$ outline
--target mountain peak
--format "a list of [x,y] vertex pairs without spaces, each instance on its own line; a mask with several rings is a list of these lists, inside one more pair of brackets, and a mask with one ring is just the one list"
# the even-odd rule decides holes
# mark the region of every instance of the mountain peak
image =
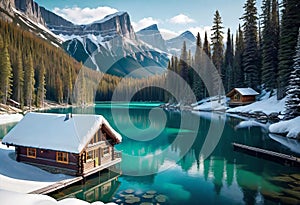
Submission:
[[183,32],[181,35],[180,33],[180,37],[181,37],[191,40],[191,41],[195,41],[196,39],[194,35],[189,31],[187,31]]
[[92,23],[93,24],[98,23],[102,23],[110,20],[116,17],[120,17],[126,15],[124,16],[129,16],[129,15],[128,13],[123,11],[121,11],[111,14],[108,15],[103,18],[104,19],[98,20]]
[[150,31],[159,31],[157,24],[153,24],[149,26],[145,28],[144,28],[137,32]]

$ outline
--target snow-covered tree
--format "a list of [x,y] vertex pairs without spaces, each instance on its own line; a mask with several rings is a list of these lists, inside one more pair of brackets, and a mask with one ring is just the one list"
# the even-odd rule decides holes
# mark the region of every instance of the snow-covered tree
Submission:
[[294,58],[294,60],[293,69],[290,76],[289,85],[287,91],[286,111],[286,118],[289,119],[299,116],[300,116],[300,29],[299,27],[298,42],[296,49],[296,54]]

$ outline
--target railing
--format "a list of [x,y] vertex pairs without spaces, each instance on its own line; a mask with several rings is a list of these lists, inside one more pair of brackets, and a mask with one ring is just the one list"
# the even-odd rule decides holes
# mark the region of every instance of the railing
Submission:
[[122,158],[122,152],[118,151],[114,151],[114,159],[121,158]]

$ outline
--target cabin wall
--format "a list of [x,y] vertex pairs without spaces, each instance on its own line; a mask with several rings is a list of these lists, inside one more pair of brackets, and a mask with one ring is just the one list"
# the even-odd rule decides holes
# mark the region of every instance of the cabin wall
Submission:
[[255,96],[242,96],[241,101],[244,102],[254,102],[255,100]]
[[254,96],[244,96],[237,92],[234,92],[232,96],[230,96],[231,102],[252,102],[256,101],[256,97]]
[[110,137],[110,133],[107,133],[106,129],[102,128],[97,131],[94,136],[89,143],[82,154],[80,156],[81,162],[82,160],[80,167],[84,168],[80,171],[85,173],[97,167],[106,164],[104,163],[108,163],[114,159],[114,142],[112,138]]
[[68,153],[68,163],[57,162],[56,159],[56,151],[50,150],[38,149],[37,147],[36,152],[36,156],[35,158],[29,157],[27,155],[27,147],[18,147],[16,151],[17,155],[17,159],[18,161],[27,163],[35,165],[52,172],[57,173],[64,173],[69,174],[76,175],[78,170],[78,159],[79,155],[77,154]]

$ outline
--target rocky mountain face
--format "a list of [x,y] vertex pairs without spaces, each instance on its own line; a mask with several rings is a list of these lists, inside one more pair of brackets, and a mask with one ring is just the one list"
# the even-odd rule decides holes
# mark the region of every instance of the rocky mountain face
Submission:
[[118,35],[132,39],[136,39],[135,33],[131,25],[130,18],[127,12],[119,12],[107,16],[103,19],[86,25],[75,25],[56,15],[51,12],[46,10],[47,11],[41,11],[46,21],[47,27],[51,29],[55,34],[60,35],[64,35],[68,36],[75,35],[82,36],[92,34],[96,36],[100,35],[107,40],[109,40]]
[[40,7],[41,14],[48,28],[55,27],[55,26],[59,27],[61,26],[68,27],[72,27],[75,25],[72,22],[68,21],[52,12],[48,10],[43,7]]
[[103,19],[86,25],[66,25],[68,26],[50,24],[46,21],[48,27],[56,34],[65,39],[63,47],[70,55],[90,68],[118,76],[137,77],[139,78],[161,73],[165,71],[168,61],[168,56],[157,49],[151,47],[139,40],[131,25],[130,18],[127,12],[119,12],[107,16]]
[[14,9],[15,9],[23,13],[28,18],[37,23],[44,25],[44,21],[42,17],[39,5],[32,0],[0,0],[0,9],[2,9],[0,15],[1,18],[10,21],[8,22],[12,22],[14,17],[15,17],[15,13]]
[[32,20],[43,25],[44,25],[44,20],[42,17],[39,5],[35,2],[32,0],[15,0],[15,7],[18,11],[19,10]]
[[6,21],[12,22],[12,18],[11,18],[14,14],[13,9],[11,9],[15,7],[15,1],[13,0],[0,0],[0,19],[2,19]]
[[109,15],[102,19],[86,25],[76,25],[51,12],[44,8],[40,7],[32,0],[0,0],[0,16],[6,15],[25,29],[34,33],[54,45],[63,47],[67,53],[90,68],[114,75],[130,77],[145,77],[157,74],[163,73],[166,69],[168,61],[168,55],[154,46],[150,46],[137,38],[130,21],[130,17],[127,12],[119,12]]
[[170,53],[173,55],[181,56],[180,55],[184,40],[186,43],[187,50],[191,50],[192,53],[194,53],[196,48],[196,39],[194,35],[189,31],[185,31],[185,32],[174,38],[167,40],[166,43],[169,53]]
[[163,51],[167,51],[166,43],[161,34],[156,24],[154,24],[137,32],[137,37],[141,40],[150,45]]

